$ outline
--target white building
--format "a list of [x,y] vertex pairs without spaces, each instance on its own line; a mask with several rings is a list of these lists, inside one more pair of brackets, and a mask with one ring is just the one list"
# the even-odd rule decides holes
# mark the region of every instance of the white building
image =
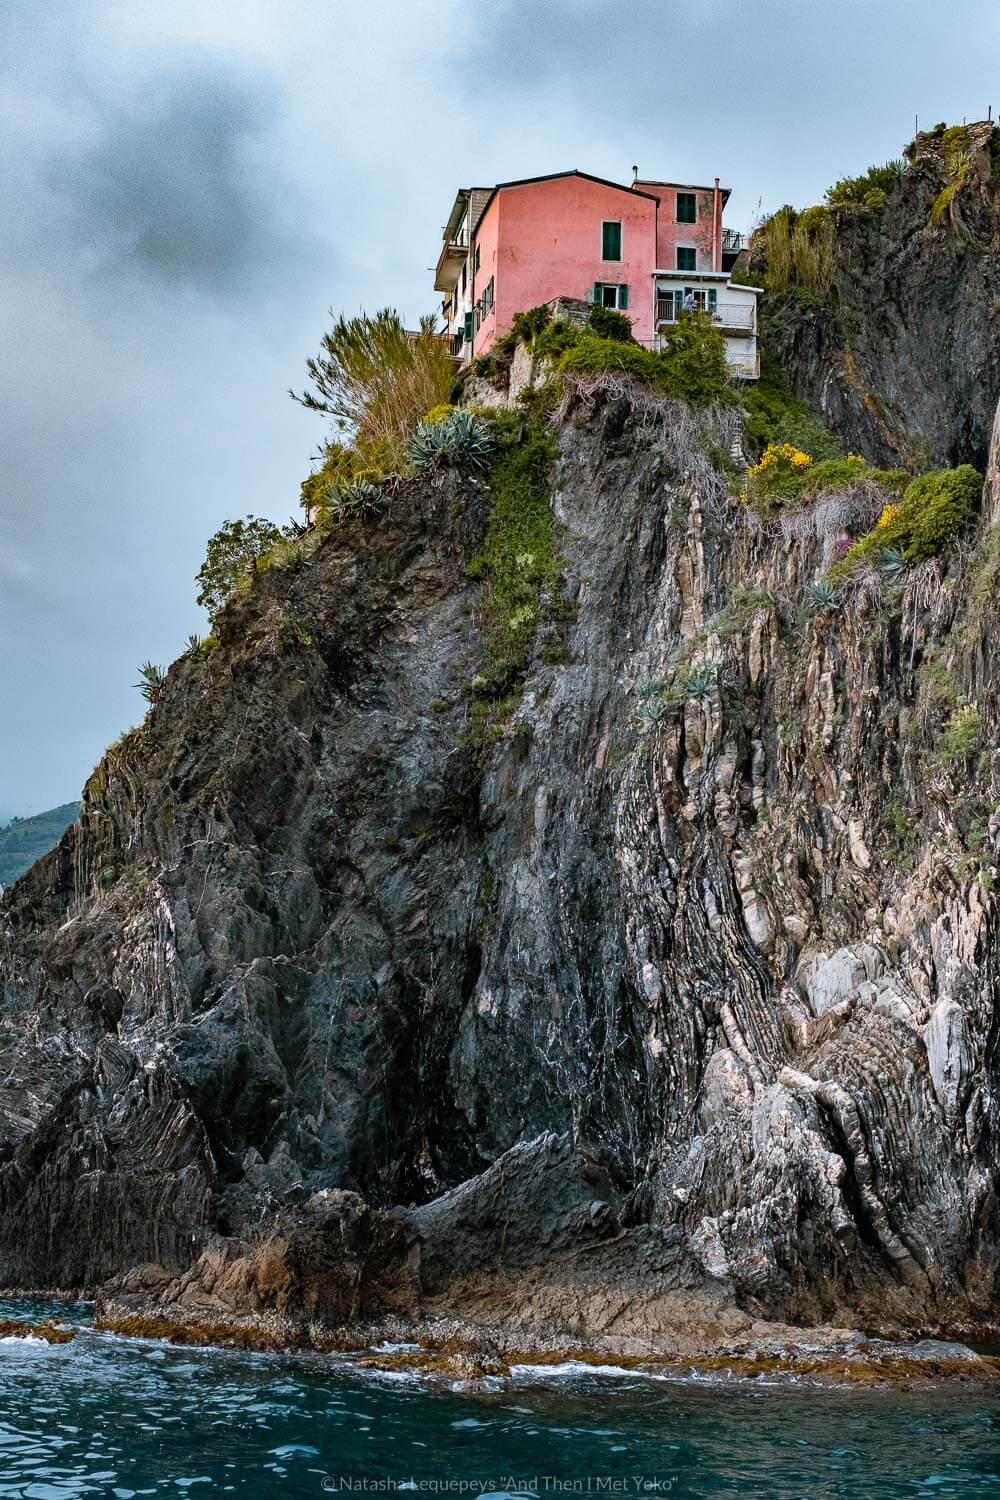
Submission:
[[733,282],[729,272],[656,269],[653,273],[655,288],[655,311],[657,338],[676,321],[683,310],[700,310],[708,313],[723,336],[729,370],[738,378],[757,379],[760,372],[757,306],[762,289]]

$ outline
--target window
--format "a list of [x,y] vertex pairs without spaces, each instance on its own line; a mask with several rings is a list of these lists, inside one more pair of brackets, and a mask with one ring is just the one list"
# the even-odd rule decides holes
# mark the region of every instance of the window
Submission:
[[482,295],[482,299],[483,316],[485,317],[493,307],[494,299],[494,278],[491,277],[484,290]]
[[467,286],[467,263],[463,263],[461,278],[461,289],[463,294],[465,293]]
[[622,257],[622,226],[621,221],[604,221],[602,225],[602,259],[606,261],[620,261]]
[[704,312],[714,315],[717,309],[717,288],[684,287],[683,291],[677,289],[674,294],[675,300],[675,309],[677,314],[684,310],[684,302],[690,296],[693,310]]
[[676,209],[676,220],[680,223],[696,223],[697,213],[696,194],[688,192],[678,192],[676,196],[677,200]]
[[628,308],[628,286],[623,284],[595,283],[593,300],[606,307],[624,310]]
[[676,251],[677,261],[677,269],[692,271],[696,269],[696,249],[692,247],[683,247],[679,246]]
[[478,273],[480,266],[480,248],[478,243],[475,248],[474,259],[474,271]]
[[464,321],[464,338],[466,342],[472,342],[474,334],[474,316],[471,311],[465,314]]

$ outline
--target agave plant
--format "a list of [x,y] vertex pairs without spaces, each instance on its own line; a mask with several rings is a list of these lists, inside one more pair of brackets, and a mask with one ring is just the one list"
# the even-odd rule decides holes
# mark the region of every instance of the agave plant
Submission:
[[710,695],[715,685],[716,675],[714,667],[708,663],[702,663],[692,667],[688,672],[684,680],[683,685],[685,696],[702,700],[707,699]]
[[822,581],[816,584],[806,584],[804,591],[806,600],[814,612],[820,613],[835,609],[839,602],[839,594],[837,588],[832,584],[826,581]]
[[486,469],[494,446],[493,432],[487,422],[467,411],[459,409],[452,412],[439,423],[420,422],[407,450],[411,464],[417,474],[422,474],[442,462],[467,465],[474,468]]
[[162,669],[148,660],[139,667],[140,682],[134,684],[149,703],[155,705],[161,694],[166,675]]
[[204,644],[203,638],[196,633],[192,633],[187,637],[186,648],[186,654],[194,656],[199,654]]
[[341,509],[362,513],[375,511],[383,505],[386,498],[383,491],[378,485],[367,479],[358,479],[339,488],[337,506]]
[[894,547],[885,547],[880,550],[877,556],[876,563],[879,572],[891,577],[897,577],[905,571],[907,566],[907,560],[901,549]]
[[642,699],[663,695],[671,686],[666,678],[651,678],[640,681],[636,686],[635,691],[637,696]]
[[637,709],[636,718],[640,733],[646,733],[668,717],[670,710],[670,703],[662,697],[651,697],[643,700]]

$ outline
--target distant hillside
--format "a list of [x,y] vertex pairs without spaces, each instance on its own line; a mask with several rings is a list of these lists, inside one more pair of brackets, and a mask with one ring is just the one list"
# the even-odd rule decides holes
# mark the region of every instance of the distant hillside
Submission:
[[8,826],[0,829],[0,888],[9,885],[55,844],[67,826],[74,821],[80,810],[80,802],[72,802],[33,816],[13,820]]

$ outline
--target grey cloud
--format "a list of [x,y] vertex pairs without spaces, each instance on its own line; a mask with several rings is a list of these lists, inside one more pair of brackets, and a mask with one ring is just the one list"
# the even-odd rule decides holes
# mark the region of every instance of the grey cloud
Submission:
[[153,80],[129,105],[97,100],[94,136],[82,150],[61,151],[48,170],[49,187],[69,210],[69,227],[76,243],[96,254],[102,272],[135,274],[169,286],[190,287],[221,297],[248,290],[266,267],[310,254],[310,237],[292,234],[280,189],[255,152],[261,138],[273,126],[276,112],[270,91],[256,81],[239,78],[203,64]]

